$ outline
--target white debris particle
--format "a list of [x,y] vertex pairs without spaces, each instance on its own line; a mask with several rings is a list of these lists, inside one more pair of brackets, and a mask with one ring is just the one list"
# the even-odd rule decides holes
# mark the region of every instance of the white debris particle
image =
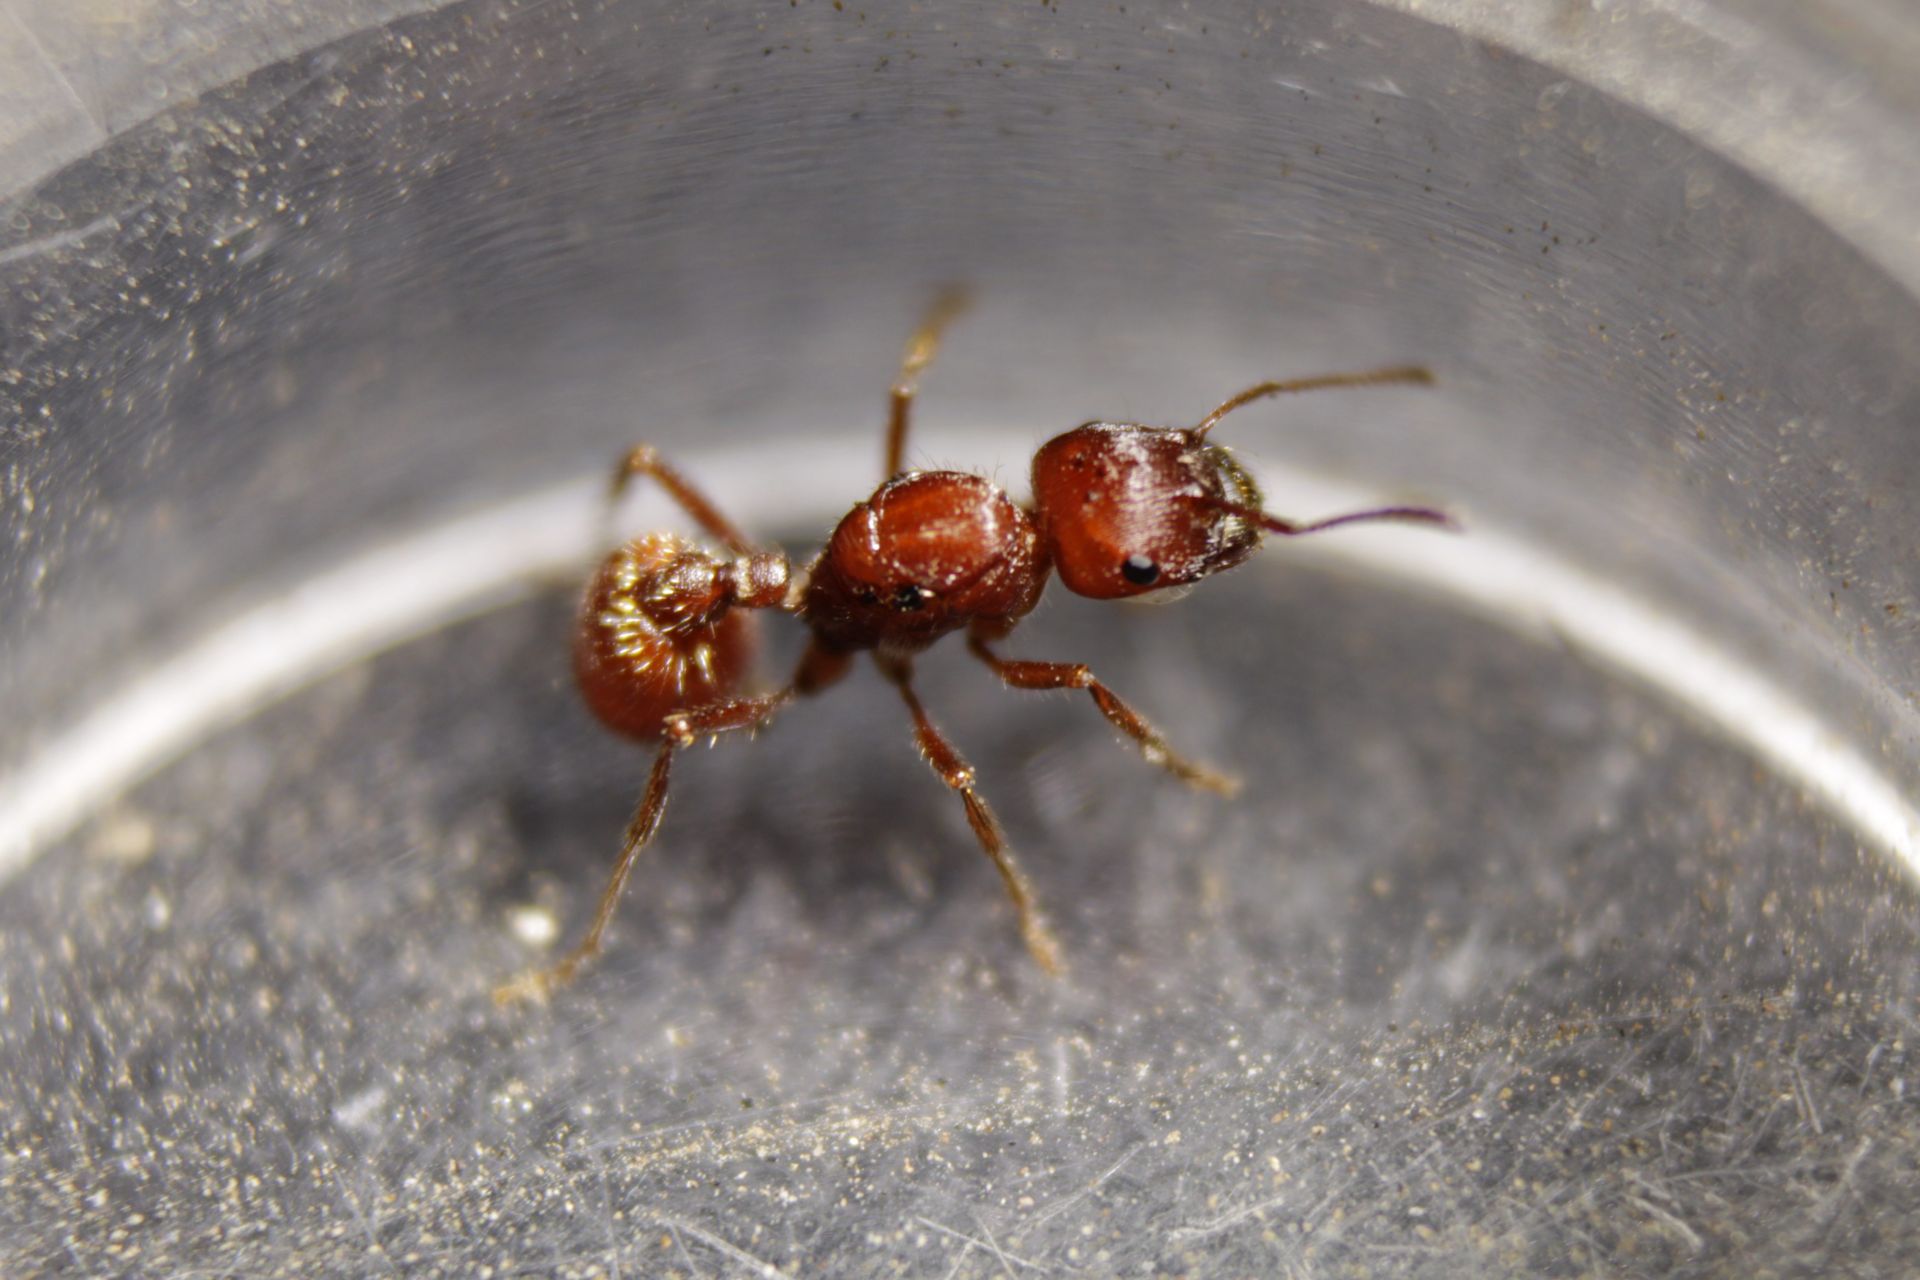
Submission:
[[344,1128],[362,1130],[373,1128],[375,1114],[388,1097],[387,1089],[379,1084],[366,1089],[339,1103],[332,1111],[334,1122]]
[[531,947],[544,947],[552,945],[559,935],[559,923],[553,912],[543,907],[529,905],[516,908],[510,913],[508,923],[512,932],[522,943]]
[[144,816],[134,813],[120,813],[106,819],[99,826],[89,847],[94,855],[105,860],[129,864],[144,862],[153,852],[157,843],[157,835],[153,823]]

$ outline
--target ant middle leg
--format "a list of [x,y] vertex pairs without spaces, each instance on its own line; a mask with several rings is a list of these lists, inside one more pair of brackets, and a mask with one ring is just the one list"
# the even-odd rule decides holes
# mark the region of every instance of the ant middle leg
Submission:
[[902,472],[912,402],[917,393],[919,376],[932,361],[946,327],[970,305],[970,293],[961,285],[948,285],[940,292],[906,346],[900,371],[891,389],[889,426],[887,438],[884,479],[891,479]]
[[1049,974],[1058,975],[1063,969],[1059,946],[1039,909],[1030,882],[1012,854],[996,817],[974,787],[975,771],[932,722],[911,685],[911,665],[906,659],[876,657],[876,664],[899,691],[914,721],[916,746],[940,779],[962,799],[970,826],[983,851],[994,864],[1015,907],[1024,941],[1034,960]]
[[1040,661],[1006,660],[993,652],[986,637],[976,631],[969,634],[967,641],[969,651],[988,666],[1010,688],[1030,690],[1085,689],[1103,714],[1115,727],[1138,743],[1144,757],[1193,787],[1231,797],[1241,785],[1236,778],[1175,754],[1157,729],[1100,681],[1086,664]]

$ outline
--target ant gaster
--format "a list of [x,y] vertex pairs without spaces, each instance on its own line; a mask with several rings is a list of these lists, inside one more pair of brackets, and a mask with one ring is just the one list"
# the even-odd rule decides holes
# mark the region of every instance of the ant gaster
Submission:
[[[1447,515],[1424,507],[1390,505],[1301,524],[1266,513],[1254,478],[1208,434],[1224,416],[1256,399],[1321,388],[1432,383],[1426,369],[1407,366],[1257,384],[1223,402],[1191,429],[1093,421],[1043,444],[1032,462],[1032,507],[1023,508],[983,477],[961,472],[904,470],[904,449],[916,386],[948,324],[966,305],[961,290],[943,293],[910,340],[892,392],[883,484],[843,518],[805,574],[796,578],[785,555],[757,547],[649,445],[635,448],[617,464],[610,497],[615,504],[639,476],[653,479],[726,554],[716,554],[671,533],[649,533],[609,553],[589,582],[577,618],[573,662],[584,701],[608,728],[658,747],[647,784],[587,933],[557,964],[498,990],[500,1000],[541,995],[569,981],[597,951],[634,862],[659,828],[675,753],[703,736],[760,728],[798,696],[818,692],[842,678],[855,654],[867,650],[906,704],[920,753],[963,804],[971,828],[1012,898],[1028,950],[1045,970],[1059,970],[1059,950],[993,813],[976,789],[974,770],[931,720],[912,687],[912,658],[944,635],[964,628],[968,650],[1015,690],[1085,689],[1109,721],[1138,745],[1147,759],[1194,787],[1231,794],[1235,781],[1173,752],[1158,731],[1080,663],[1004,659],[994,648],[1036,605],[1052,572],[1075,594],[1108,600],[1179,587],[1244,562],[1266,534],[1299,535],[1359,521],[1395,520],[1449,526]],[[768,607],[794,613],[811,631],[810,641],[789,684],[770,693],[742,697],[736,691],[755,653],[752,611]]]

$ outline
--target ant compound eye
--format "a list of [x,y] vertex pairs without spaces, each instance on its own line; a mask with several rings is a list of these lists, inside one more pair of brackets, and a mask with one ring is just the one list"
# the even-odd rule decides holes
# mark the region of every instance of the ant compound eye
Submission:
[[1129,582],[1144,587],[1153,584],[1160,575],[1160,566],[1148,557],[1137,553],[1128,557],[1121,565],[1121,573]]
[[923,607],[925,600],[920,588],[911,584],[903,584],[894,591],[893,604],[901,610],[917,610]]

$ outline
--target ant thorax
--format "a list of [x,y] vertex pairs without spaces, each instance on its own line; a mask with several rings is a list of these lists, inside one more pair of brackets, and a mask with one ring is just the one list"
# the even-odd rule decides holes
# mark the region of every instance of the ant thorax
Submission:
[[1044,586],[1047,562],[1033,518],[985,478],[958,471],[912,472],[888,481],[844,517],[811,569],[800,613],[821,643],[838,650],[876,649],[909,654],[974,621],[1010,623],[1032,610]]

